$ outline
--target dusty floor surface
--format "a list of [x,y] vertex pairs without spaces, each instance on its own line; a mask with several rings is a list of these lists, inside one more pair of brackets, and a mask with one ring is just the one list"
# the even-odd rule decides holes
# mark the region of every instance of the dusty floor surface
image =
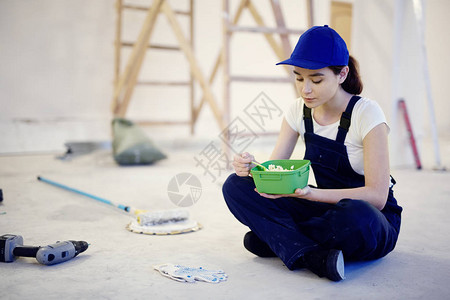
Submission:
[[[450,299],[450,220],[450,172],[438,172],[430,170],[394,169],[392,173],[398,183],[395,187],[395,195],[404,210],[401,234],[396,249],[385,258],[372,262],[346,263],[346,280],[336,283],[320,278],[306,270],[290,271],[276,258],[257,258],[243,248],[241,240],[247,229],[230,214],[223,200],[220,187],[226,177],[225,171],[214,180],[199,167],[194,158],[201,152],[202,148],[184,148],[179,145],[167,150],[169,158],[151,166],[121,167],[115,164],[108,150],[102,150],[64,161],[55,158],[55,154],[11,156],[0,156],[0,187],[5,197],[0,207],[0,234],[8,233],[22,235],[26,245],[45,245],[64,240],[84,240],[90,243],[89,249],[72,260],[53,266],[40,265],[33,258],[19,258],[14,263],[0,263],[0,299],[7,299],[263,299]],[[197,232],[170,236],[154,236],[131,233],[124,228],[132,218],[115,208],[36,180],[39,175],[119,203],[147,209],[164,209],[177,207],[169,200],[167,192],[169,180],[181,172],[190,172],[198,177],[202,185],[200,200],[189,208],[191,217],[203,225],[203,229]],[[229,276],[227,281],[218,284],[202,283],[180,283],[161,276],[152,266],[166,262],[212,269],[223,269]]]

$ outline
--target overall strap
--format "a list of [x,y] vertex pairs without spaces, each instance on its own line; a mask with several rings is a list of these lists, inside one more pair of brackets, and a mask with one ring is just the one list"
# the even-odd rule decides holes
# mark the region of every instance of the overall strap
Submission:
[[338,132],[337,134],[336,141],[340,143],[344,143],[347,134],[351,124],[351,117],[354,106],[356,103],[361,97],[359,96],[353,96],[350,100],[345,111],[341,114],[340,124],[338,128]]
[[313,133],[313,124],[311,110],[310,108],[306,107],[306,105],[304,105],[303,108],[303,118],[305,126],[305,132],[309,133]]

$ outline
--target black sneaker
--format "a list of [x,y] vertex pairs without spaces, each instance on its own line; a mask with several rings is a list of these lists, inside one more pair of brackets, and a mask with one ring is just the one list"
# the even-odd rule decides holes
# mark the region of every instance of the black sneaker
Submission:
[[260,257],[276,257],[276,255],[265,242],[260,239],[254,232],[250,231],[245,234],[243,242],[244,243],[244,247],[250,252]]
[[344,279],[344,259],[343,254],[341,250],[321,250],[313,252],[308,253],[303,256],[303,262],[307,268],[320,277],[326,277],[333,281],[340,281]]

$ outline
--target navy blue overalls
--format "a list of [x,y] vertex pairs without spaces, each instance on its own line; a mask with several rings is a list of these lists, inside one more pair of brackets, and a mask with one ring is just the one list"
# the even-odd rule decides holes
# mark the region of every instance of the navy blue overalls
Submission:
[[[336,204],[321,203],[297,198],[286,197],[277,199],[269,199],[261,196],[254,191],[255,187],[252,177],[241,177],[231,174],[223,185],[223,192],[224,198],[230,210],[239,221],[250,228],[261,240],[268,244],[271,249],[285,264],[291,270],[296,267],[295,262],[307,252],[324,249],[337,249],[342,250],[346,260],[367,260],[376,259],[384,256],[394,249],[399,233],[402,208],[397,203],[390,187],[387,202],[382,211],[377,209],[366,201],[351,199],[343,199]],[[365,186],[364,176],[356,173],[351,167],[344,142],[347,133],[350,126],[351,115],[354,105],[361,98],[355,95],[350,101],[345,111],[342,115],[336,140],[332,140],[314,134],[311,110],[305,106],[304,111],[306,152],[304,158],[310,160],[318,188],[327,189],[351,188]]]

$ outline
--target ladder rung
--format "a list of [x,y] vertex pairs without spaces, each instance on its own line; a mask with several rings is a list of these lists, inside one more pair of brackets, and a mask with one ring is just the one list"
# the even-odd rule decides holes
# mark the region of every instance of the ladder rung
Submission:
[[265,82],[282,83],[287,82],[291,83],[292,79],[288,77],[266,77],[246,76],[231,76],[230,79],[232,81],[251,82]]
[[161,81],[140,81],[136,83],[140,85],[150,85],[169,86],[185,86],[190,85],[190,82],[180,81],[165,81],[167,82]]
[[[181,49],[180,47],[176,46],[163,45],[151,44],[152,45],[148,45],[147,48],[160,49],[165,50],[180,51]],[[124,47],[132,47],[136,44],[132,42],[121,42],[121,45]]]
[[279,28],[259,27],[254,27],[234,26],[230,26],[227,28],[229,32],[242,32],[263,33],[267,33],[288,34],[295,34],[299,35],[303,33],[305,31],[301,30],[296,30],[283,28]]
[[[134,5],[130,4],[126,4],[122,6],[125,9],[129,9],[143,11],[147,11],[151,8],[147,6]],[[184,15],[190,15],[190,13],[191,12],[187,11],[174,10],[175,14]]]
[[143,126],[147,126],[164,125],[182,125],[191,124],[191,122],[189,121],[146,121],[140,120],[142,121],[133,121],[138,125]]

